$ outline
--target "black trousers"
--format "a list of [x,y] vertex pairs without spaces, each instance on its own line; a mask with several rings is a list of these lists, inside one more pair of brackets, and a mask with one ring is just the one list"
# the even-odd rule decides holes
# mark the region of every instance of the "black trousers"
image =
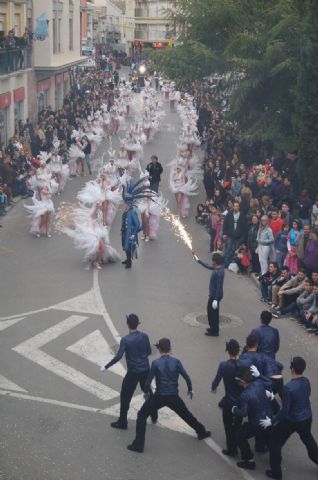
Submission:
[[[120,398],[120,411],[119,422],[124,425],[127,425],[127,416],[131,400],[139,382],[142,391],[143,390],[149,371],[146,371],[139,373],[130,372],[128,371],[123,380],[121,389]],[[153,420],[157,420],[158,415],[156,410],[151,412],[151,417]]]
[[131,248],[127,248],[129,249],[125,251],[126,255],[126,263],[127,265],[131,266],[132,262],[132,250]]
[[219,314],[220,302],[218,302],[218,306],[215,310],[212,308],[213,298],[209,297],[207,307],[207,312],[209,327],[210,332],[215,335],[219,335]]
[[248,439],[255,437],[259,444],[269,444],[269,433],[268,429],[262,429],[261,427],[255,426],[248,422],[245,422],[241,427],[238,432],[237,438],[238,446],[241,452],[242,460],[251,460],[254,456],[249,444]]
[[231,411],[232,407],[228,406],[224,406],[222,409],[222,415],[226,439],[227,450],[232,453],[237,453],[237,435],[242,423],[242,417],[236,416]]
[[144,448],[145,440],[147,418],[151,415],[151,412],[156,411],[165,406],[169,408],[179,415],[189,426],[195,430],[197,434],[201,434],[206,431],[205,427],[192,415],[181,398],[177,395],[168,396],[154,394],[147,399],[138,413],[136,428],[136,436],[133,442],[134,445],[139,448]]
[[280,422],[272,429],[270,437],[270,462],[271,470],[277,475],[282,475],[281,466],[282,457],[281,456],[281,449],[291,435],[296,432],[305,446],[309,457],[318,466],[318,446],[311,432],[312,417],[310,419],[300,422],[292,422],[284,420],[285,421]]

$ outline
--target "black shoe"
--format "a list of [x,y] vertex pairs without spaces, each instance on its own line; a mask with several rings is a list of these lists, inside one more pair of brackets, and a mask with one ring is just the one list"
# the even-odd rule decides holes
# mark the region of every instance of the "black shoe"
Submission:
[[218,337],[220,335],[217,333],[212,333],[211,331],[207,331],[206,330],[205,335],[208,336]]
[[126,263],[125,266],[126,270],[127,269],[131,268],[132,264],[131,266],[131,262],[130,264]]
[[125,261],[120,262],[125,265],[126,263],[127,265],[127,260],[123,260]]
[[110,424],[112,428],[118,429],[127,430],[128,427],[127,424],[120,423],[119,421],[115,421],[117,422],[113,422]]
[[140,447],[133,445],[135,444],[131,444],[127,446],[127,449],[131,451],[139,453],[143,453],[144,449]]
[[253,470],[256,468],[256,465],[254,461],[250,461],[245,460],[238,462],[237,461],[237,466],[240,468],[246,469]]
[[273,479],[280,480],[282,479],[282,475],[280,474],[276,474],[271,470],[266,470],[265,475],[266,473],[266,476]]
[[211,432],[209,431],[204,431],[204,432],[197,434],[198,441],[199,440],[201,440],[211,437]]
[[226,449],[223,449],[222,452],[222,454],[230,457],[234,457],[237,456],[237,451],[235,452],[234,450],[233,452]]

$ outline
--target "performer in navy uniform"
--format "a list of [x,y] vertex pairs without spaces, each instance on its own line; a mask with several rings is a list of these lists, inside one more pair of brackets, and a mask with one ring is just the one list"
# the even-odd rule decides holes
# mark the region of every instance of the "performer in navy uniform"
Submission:
[[241,452],[242,461],[236,463],[241,468],[254,470],[256,467],[253,454],[248,441],[249,438],[260,436],[264,437],[266,443],[268,443],[269,431],[264,436],[260,426],[260,421],[265,415],[268,419],[272,416],[272,412],[269,400],[271,396],[270,392],[265,388],[271,384],[266,385],[263,379],[254,379],[249,367],[243,367],[239,373],[239,384],[244,390],[240,397],[239,405],[232,408],[232,413],[242,418],[247,416],[248,420],[241,427],[238,432],[238,446]]
[[156,155],[152,155],[151,158],[151,162],[146,166],[146,170],[149,172],[150,180],[150,188],[154,191],[158,193],[160,180],[161,180],[161,175],[163,171],[162,165],[158,162],[158,158]]
[[[127,429],[127,416],[131,400],[139,382],[142,391],[149,373],[149,362],[148,358],[151,353],[151,348],[148,335],[142,332],[138,331],[139,320],[138,316],[134,314],[127,315],[127,325],[129,330],[129,334],[121,339],[119,348],[114,358],[103,367],[101,371],[105,371],[118,362],[125,353],[127,366],[127,373],[124,378],[122,384],[120,398],[120,414],[119,419],[111,424],[112,428],[123,429]],[[155,423],[157,420],[157,410],[151,413],[152,422]]]
[[239,343],[234,339],[232,339],[226,343],[226,350],[230,356],[229,360],[220,362],[215,378],[212,383],[211,392],[216,393],[219,382],[223,379],[225,391],[225,395],[219,403],[219,407],[222,408],[222,415],[226,439],[227,448],[222,450],[222,454],[234,457],[237,455],[237,433],[242,423],[242,418],[238,416],[233,415],[232,408],[234,405],[238,405],[241,392],[241,389],[236,379],[238,375],[239,366],[238,362],[239,348],[240,350]]
[[282,408],[272,420],[268,417],[261,420],[260,424],[263,428],[267,428],[274,424],[270,437],[270,463],[271,469],[266,471],[267,476],[278,480],[282,479],[281,460],[281,450],[288,439],[293,433],[297,432],[306,447],[309,458],[318,466],[318,446],[311,432],[312,417],[312,413],[310,400],[311,388],[309,380],[303,376],[306,366],[305,360],[301,357],[294,357],[290,365],[292,380],[283,387],[283,393]]
[[185,380],[187,384],[189,397],[193,398],[192,385],[191,380],[180,361],[170,355],[171,347],[169,338],[161,338],[156,346],[159,350],[160,358],[152,362],[149,374],[144,387],[145,394],[149,392],[152,379],[155,377],[156,381],[156,391],[153,396],[149,396],[139,411],[137,417],[136,432],[136,436],[133,442],[127,448],[132,451],[142,453],[144,449],[147,417],[154,411],[166,406],[175,412],[192,428],[196,431],[198,439],[201,440],[210,437],[211,433],[195,418],[187,408],[185,404],[178,394],[178,378],[180,374]]
[[126,254],[126,260],[122,262],[125,266],[126,269],[131,268],[132,263],[132,259],[136,251],[138,244],[138,233],[141,229],[141,226],[138,215],[133,206],[128,204],[125,206],[125,210],[122,216],[121,236],[122,240],[122,247]]
[[272,319],[272,315],[271,312],[264,310],[266,311],[262,311],[260,316],[261,324],[258,328],[253,329],[251,333],[258,336],[258,352],[263,353],[275,359],[275,356],[279,349],[280,343],[279,331],[275,328],[269,325]]
[[210,278],[209,291],[209,297],[207,307],[207,313],[208,317],[209,327],[205,333],[205,335],[210,336],[219,336],[219,319],[220,303],[223,297],[224,268],[223,263],[223,256],[215,252],[212,256],[212,266],[209,264],[200,260],[192,251],[194,260],[204,267],[213,271]]

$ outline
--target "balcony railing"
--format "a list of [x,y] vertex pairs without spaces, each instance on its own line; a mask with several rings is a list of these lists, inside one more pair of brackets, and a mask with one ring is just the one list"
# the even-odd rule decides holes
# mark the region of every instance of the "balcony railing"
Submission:
[[0,49],[0,75],[7,75],[11,73],[31,67],[32,65],[31,55],[32,51],[30,47],[26,47],[24,48]]

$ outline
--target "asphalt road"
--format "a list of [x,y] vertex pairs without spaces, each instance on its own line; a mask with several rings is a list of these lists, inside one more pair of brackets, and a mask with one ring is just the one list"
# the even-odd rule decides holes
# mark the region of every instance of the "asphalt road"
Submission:
[[[216,396],[210,394],[210,383],[219,361],[225,358],[225,340],[236,338],[243,344],[245,337],[258,322],[259,315],[264,305],[259,302],[257,289],[250,279],[227,272],[222,313],[228,320],[222,324],[220,338],[204,337],[204,323],[196,321],[197,316],[205,312],[210,273],[193,262],[190,250],[174,236],[168,224],[162,219],[157,241],[141,244],[138,259],[131,270],[125,270],[120,263],[105,266],[100,272],[88,270],[68,238],[54,234],[51,239],[35,239],[28,235],[28,220],[21,200],[3,220],[0,235],[0,343],[0,409],[1,421],[0,444],[0,478],[14,480],[138,480],[153,480],[262,479],[268,464],[267,455],[256,455],[257,471],[250,473],[243,472],[219,452],[225,445],[220,411],[217,405],[224,391],[221,386]],[[121,381],[125,366],[124,362],[105,374],[98,369],[116,350],[119,337],[126,333],[125,315],[131,312],[138,314],[153,343],[163,336],[171,337],[174,355],[179,356],[192,378],[195,396],[186,402],[194,414],[212,431],[212,438],[200,443],[182,422],[167,410],[160,413],[159,425],[148,425],[145,454],[139,455],[126,451],[126,446],[134,437],[136,411],[143,400],[140,391],[135,392],[128,431],[115,431],[108,425],[117,416]],[[302,354],[309,363],[307,373],[313,385],[312,400],[314,415],[317,418],[318,394],[317,386],[318,338],[309,336],[296,324],[287,318],[273,321],[281,333],[281,350],[278,357],[285,365],[285,381],[289,378],[288,366],[291,355]],[[157,153],[164,168],[162,188],[171,209],[175,209],[174,200],[168,188],[168,164],[175,154],[179,127],[178,115],[167,112],[166,125],[145,149],[144,167],[153,153]],[[295,435],[284,448],[284,475],[292,480],[302,475],[308,480],[316,478],[318,469],[307,458],[305,450]],[[192,235],[194,248],[201,257],[208,260],[208,235],[194,220],[196,202],[203,197],[192,198],[192,215],[184,223]],[[57,206],[60,201],[72,201],[85,179],[73,179],[68,183],[65,194],[53,200]],[[110,231],[112,244],[120,251],[120,211]],[[109,145],[104,141],[97,153],[97,158]],[[314,419],[313,431],[318,439],[318,422]],[[181,381],[181,394],[186,399],[186,387]]]

